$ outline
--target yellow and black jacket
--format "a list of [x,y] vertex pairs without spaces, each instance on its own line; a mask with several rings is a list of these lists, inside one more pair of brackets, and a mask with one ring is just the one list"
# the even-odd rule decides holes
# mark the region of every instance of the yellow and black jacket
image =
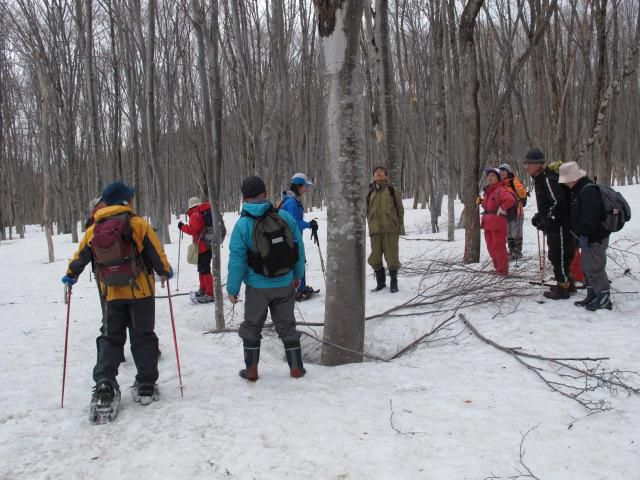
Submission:
[[[120,300],[128,300],[149,297],[154,295],[154,281],[153,270],[159,275],[168,275],[171,268],[162,245],[151,225],[142,218],[135,215],[129,206],[110,206],[98,210],[95,215],[95,222],[118,214],[127,213],[131,215],[131,227],[134,241],[145,267],[141,269],[133,287],[126,286],[122,287],[105,287],[101,285],[101,290],[107,301]],[[76,278],[82,273],[84,269],[92,260],[91,244],[95,225],[91,225],[86,231],[78,249],[70,260],[67,275]]]

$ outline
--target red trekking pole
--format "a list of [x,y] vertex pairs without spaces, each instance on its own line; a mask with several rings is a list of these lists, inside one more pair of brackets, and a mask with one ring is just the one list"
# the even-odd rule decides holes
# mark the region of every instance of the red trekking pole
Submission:
[[64,353],[63,374],[62,383],[61,404],[61,408],[64,408],[64,397],[65,389],[66,373],[67,361],[68,341],[70,318],[70,313],[71,301],[72,287],[68,285],[65,292],[65,298],[67,305],[66,329],[65,336]]
[[172,303],[170,284],[167,278],[167,290],[170,312],[172,327],[173,332],[174,346],[176,357],[177,365],[179,380],[179,385],[182,399],[183,397],[183,386],[181,374],[181,370],[178,345],[174,317]]

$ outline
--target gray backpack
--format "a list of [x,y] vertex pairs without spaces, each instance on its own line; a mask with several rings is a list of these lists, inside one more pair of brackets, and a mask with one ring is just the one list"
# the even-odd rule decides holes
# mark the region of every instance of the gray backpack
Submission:
[[618,232],[624,227],[625,223],[631,219],[631,211],[628,203],[621,194],[609,186],[598,184],[587,184],[584,188],[591,187],[597,187],[600,191],[605,210],[605,214],[604,218],[601,222],[601,226],[608,232]]
[[252,247],[249,256],[249,266],[258,274],[271,278],[283,276],[291,272],[299,259],[298,247],[295,243],[292,232],[288,224],[278,213],[278,209],[272,208],[260,217],[255,217],[243,210],[242,216],[247,216],[254,219],[252,234]]

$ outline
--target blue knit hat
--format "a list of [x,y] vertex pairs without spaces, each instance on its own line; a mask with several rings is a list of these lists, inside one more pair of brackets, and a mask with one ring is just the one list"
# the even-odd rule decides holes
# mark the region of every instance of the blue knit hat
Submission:
[[104,190],[101,196],[103,201],[107,206],[122,205],[127,205],[135,193],[135,188],[130,187],[121,182],[111,182]]

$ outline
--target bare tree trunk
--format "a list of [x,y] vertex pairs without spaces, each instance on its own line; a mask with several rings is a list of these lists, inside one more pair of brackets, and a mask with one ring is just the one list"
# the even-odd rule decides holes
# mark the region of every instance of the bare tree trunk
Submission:
[[39,139],[40,156],[43,175],[43,183],[44,191],[43,200],[42,219],[45,231],[48,249],[48,258],[50,263],[55,262],[53,239],[52,241],[53,230],[50,216],[51,204],[51,184],[49,149],[49,106],[47,80],[41,58],[39,53],[36,53],[38,60],[37,70],[40,98],[40,109],[41,117]]
[[[220,246],[222,242],[222,219],[219,206],[220,192],[219,188],[221,164],[221,153],[214,143],[214,131],[219,142],[220,132],[212,114],[210,90],[207,72],[205,44],[205,30],[209,31],[206,25],[205,15],[199,0],[191,0],[191,13],[197,41],[198,55],[198,68],[200,80],[201,97],[203,116],[202,129],[205,142],[206,174],[210,202],[215,225],[214,241],[212,247],[212,267],[216,290],[215,315],[216,329],[225,329],[224,308],[224,303],[222,299],[221,276]],[[213,87],[220,87],[219,81],[220,79],[217,46],[218,39],[215,31],[215,36],[207,35],[207,38],[212,39],[209,45],[216,51],[210,52],[209,58],[214,63],[209,65],[213,70],[213,79],[218,84]],[[213,21],[218,22],[218,7],[217,0],[213,0],[214,6]],[[221,91],[217,90],[213,93],[219,97]]]
[[92,0],[76,0],[76,19],[83,56],[84,64],[86,91],[86,96],[89,108],[90,116],[90,138],[92,159],[95,164],[95,179],[94,184],[96,193],[102,190],[104,179],[104,161],[100,131],[98,100],[95,65],[93,57],[93,9]]
[[[324,343],[322,355],[323,363],[333,365],[362,361],[362,353],[364,342],[365,291],[365,249],[366,234],[364,213],[365,209],[365,163],[362,154],[361,105],[361,88],[358,70],[360,51],[360,33],[364,0],[350,0],[323,2],[316,0],[320,34],[324,52],[325,72],[329,89],[327,117],[326,121],[329,155],[326,181],[328,204],[328,246],[327,277],[333,280],[327,284],[324,339],[343,348]],[[344,301],[344,291],[349,291],[349,302]]]
[[480,113],[478,99],[479,83],[478,79],[474,35],[476,20],[484,0],[468,0],[461,16],[459,30],[460,55],[461,99],[461,129],[465,136],[463,142],[461,167],[463,180],[461,187],[461,196],[464,207],[465,242],[464,263],[478,263],[480,258],[480,227],[478,207],[475,202],[477,196],[480,179]]
[[393,64],[390,33],[388,0],[375,0],[375,45],[379,60],[378,76],[380,85],[381,105],[382,122],[384,134],[384,149],[389,176],[398,189],[402,189],[401,162],[398,154],[396,109],[395,100],[395,72],[393,68]]

